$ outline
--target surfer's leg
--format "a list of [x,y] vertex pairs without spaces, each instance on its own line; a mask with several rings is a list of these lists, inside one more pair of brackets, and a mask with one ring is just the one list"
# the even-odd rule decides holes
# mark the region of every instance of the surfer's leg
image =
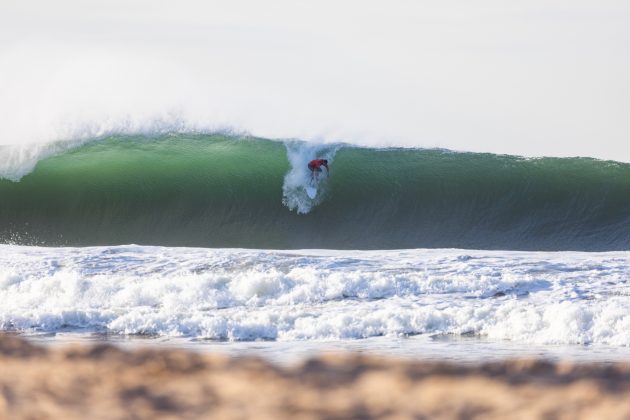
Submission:
[[309,163],[308,168],[311,172],[311,184],[314,179],[315,167],[310,164]]

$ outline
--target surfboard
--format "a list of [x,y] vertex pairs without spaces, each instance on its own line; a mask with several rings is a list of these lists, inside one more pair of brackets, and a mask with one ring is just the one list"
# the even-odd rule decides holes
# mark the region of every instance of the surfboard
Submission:
[[312,186],[309,186],[305,187],[306,192],[309,197],[309,198],[313,199],[316,197],[317,193],[317,188]]

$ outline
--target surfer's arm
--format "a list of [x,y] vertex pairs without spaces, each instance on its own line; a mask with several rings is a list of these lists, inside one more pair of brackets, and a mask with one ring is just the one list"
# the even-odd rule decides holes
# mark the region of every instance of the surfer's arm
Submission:
[[328,165],[324,165],[327,171],[327,177],[329,177],[330,173],[330,171]]

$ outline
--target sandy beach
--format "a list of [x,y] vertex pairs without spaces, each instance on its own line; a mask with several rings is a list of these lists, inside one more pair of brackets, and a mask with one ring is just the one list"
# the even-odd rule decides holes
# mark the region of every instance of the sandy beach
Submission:
[[517,360],[480,364],[475,366],[371,357],[352,353],[308,359],[294,366],[282,368],[256,358],[231,358],[227,356],[175,350],[140,349],[129,351],[107,344],[69,346],[61,348],[39,347],[13,335],[2,335],[0,339],[0,418],[17,419],[227,418],[564,418],[628,418],[630,414],[630,364],[555,364],[539,360]]

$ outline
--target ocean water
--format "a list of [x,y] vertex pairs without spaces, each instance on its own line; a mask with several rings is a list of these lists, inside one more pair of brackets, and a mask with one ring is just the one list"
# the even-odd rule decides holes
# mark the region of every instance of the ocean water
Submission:
[[[339,144],[321,145],[294,140],[276,141],[222,134],[176,134],[155,136],[109,137],[51,147],[46,153],[18,154],[8,146],[0,150],[0,303],[0,329],[49,340],[77,337],[123,341],[129,337],[146,338],[152,343],[240,353],[257,352],[276,359],[297,357],[326,349],[348,349],[398,355],[463,360],[532,355],[572,354],[579,359],[611,360],[628,357],[630,342],[630,164],[583,158],[525,158],[510,156],[405,148],[376,149]],[[305,195],[310,176],[305,163],[317,156],[331,161],[331,177],[323,176],[314,200]]]
[[[396,148],[374,148],[293,141],[275,141],[239,136],[174,134],[161,136],[107,137],[81,143],[57,143],[29,148],[0,147],[0,242],[24,245],[77,246],[137,244],[150,245],[223,248],[232,247],[263,249],[381,249],[448,248],[565,251],[603,251],[630,250],[630,164],[586,158],[526,158],[494,154],[460,153],[438,149]],[[315,199],[310,199],[306,192],[310,177],[306,162],[315,157],[327,158],[331,164],[331,177],[322,176]]]

